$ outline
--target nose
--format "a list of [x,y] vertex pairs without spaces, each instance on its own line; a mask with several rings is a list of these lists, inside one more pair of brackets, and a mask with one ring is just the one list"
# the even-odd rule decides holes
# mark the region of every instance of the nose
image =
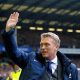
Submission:
[[45,50],[44,47],[41,47],[40,50],[41,53]]

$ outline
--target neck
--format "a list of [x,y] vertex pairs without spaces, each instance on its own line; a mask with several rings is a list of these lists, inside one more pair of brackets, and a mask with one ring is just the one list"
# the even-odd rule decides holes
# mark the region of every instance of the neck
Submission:
[[56,55],[54,56],[49,57],[51,58],[46,58],[51,61],[52,60],[56,58],[58,56]]

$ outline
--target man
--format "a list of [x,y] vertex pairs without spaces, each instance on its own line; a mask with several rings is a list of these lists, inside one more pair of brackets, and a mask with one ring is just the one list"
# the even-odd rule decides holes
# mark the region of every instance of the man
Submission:
[[[58,50],[60,46],[60,40],[58,36],[56,34],[49,32],[41,34],[40,49],[40,53],[31,52],[29,53],[18,50],[17,43],[16,45],[15,31],[15,27],[18,21],[19,13],[17,12],[13,12],[15,13],[11,14],[6,24],[6,28],[2,33],[3,39],[6,49],[7,52],[9,57],[20,67],[22,68],[22,72],[20,78],[20,80],[78,80],[77,75],[78,71],[77,73],[77,69],[75,65],[76,64],[74,64],[64,55],[58,51]],[[51,65],[48,65],[49,64]]]

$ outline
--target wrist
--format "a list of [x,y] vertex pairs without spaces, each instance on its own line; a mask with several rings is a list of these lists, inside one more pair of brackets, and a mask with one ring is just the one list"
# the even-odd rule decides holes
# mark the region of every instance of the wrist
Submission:
[[6,28],[6,32],[8,32],[12,29],[10,27],[8,28]]

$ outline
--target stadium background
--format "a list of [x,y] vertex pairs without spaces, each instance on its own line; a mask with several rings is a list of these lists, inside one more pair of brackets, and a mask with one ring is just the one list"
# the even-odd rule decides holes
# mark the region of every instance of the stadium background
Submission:
[[[16,34],[18,35],[16,36],[19,46],[19,48],[24,50],[27,51],[35,50],[39,49],[40,34],[43,32],[45,32],[50,31],[55,33],[59,35],[61,40],[61,45],[60,50],[65,54],[77,65],[79,71],[80,69],[80,1],[78,0],[0,0],[0,33],[2,29],[5,28],[5,24],[9,16],[12,12],[17,11],[20,13],[19,21],[16,27],[17,31]],[[3,52],[6,52],[4,46],[2,42],[1,33],[0,35],[0,54],[3,54]],[[80,76],[80,71],[79,74]]]

